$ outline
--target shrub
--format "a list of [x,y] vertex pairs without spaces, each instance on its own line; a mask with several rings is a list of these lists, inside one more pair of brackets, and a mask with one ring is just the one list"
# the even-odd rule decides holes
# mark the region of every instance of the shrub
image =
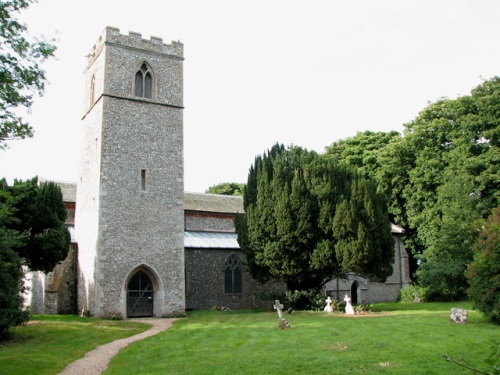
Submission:
[[466,275],[469,280],[470,286],[468,293],[476,308],[495,324],[500,324],[500,207],[493,210],[492,214],[488,220],[481,229],[480,235],[474,246],[474,259],[467,271]]
[[399,298],[402,303],[413,303],[415,299],[415,295],[419,298],[421,302],[425,302],[427,300],[428,290],[427,288],[419,286],[413,285],[414,286],[409,286],[404,288],[400,290],[400,294]]
[[365,304],[360,304],[355,306],[354,309],[357,315],[358,314],[363,314],[371,312],[371,305],[368,303],[363,303]]
[[325,298],[318,291],[314,289],[308,290],[286,291],[286,298],[290,305],[294,310],[299,310],[306,311],[304,310],[322,311],[326,304],[324,303]]

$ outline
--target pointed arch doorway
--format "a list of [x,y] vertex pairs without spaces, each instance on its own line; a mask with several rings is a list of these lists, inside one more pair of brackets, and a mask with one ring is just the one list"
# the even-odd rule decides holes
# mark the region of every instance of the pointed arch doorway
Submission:
[[153,302],[154,302],[153,287],[152,281],[148,275],[140,270],[134,274],[128,283],[127,288],[127,317],[152,317],[154,309]]

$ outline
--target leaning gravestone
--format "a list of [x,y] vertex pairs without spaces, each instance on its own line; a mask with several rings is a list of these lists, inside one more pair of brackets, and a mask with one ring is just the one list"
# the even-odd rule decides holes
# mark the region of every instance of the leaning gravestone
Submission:
[[467,323],[468,319],[468,310],[456,308],[451,308],[450,318],[450,322],[463,324]]
[[279,302],[279,300],[275,300],[275,302],[274,309],[277,310],[278,315],[279,319],[278,326],[281,330],[282,329],[290,328],[290,325],[283,316],[282,308],[283,310],[284,305]]

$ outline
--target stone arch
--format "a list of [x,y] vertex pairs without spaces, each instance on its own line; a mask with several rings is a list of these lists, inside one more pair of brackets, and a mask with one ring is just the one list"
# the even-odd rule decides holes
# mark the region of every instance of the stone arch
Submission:
[[160,302],[158,297],[160,293],[158,293],[161,288],[160,279],[157,273],[152,268],[143,264],[136,267],[126,276],[124,284],[125,304],[125,317],[151,317],[155,316]]
[[132,79],[132,93],[135,97],[148,99],[153,100],[156,98],[156,76],[154,71],[151,65],[146,61],[142,61],[135,67]]
[[360,283],[356,280],[355,279],[351,285],[351,302],[353,305],[362,303],[361,302],[361,290]]

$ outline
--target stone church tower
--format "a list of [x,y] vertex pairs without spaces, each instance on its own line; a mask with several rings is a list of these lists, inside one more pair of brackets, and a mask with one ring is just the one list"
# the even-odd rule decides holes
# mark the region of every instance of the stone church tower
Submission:
[[80,177],[77,186],[77,203],[75,225],[78,247],[78,310],[98,317],[111,316],[133,317],[138,316],[160,316],[185,310],[183,180],[183,44],[176,42],[167,45],[159,38],[143,39],[137,32],[122,36],[117,28],[107,27],[88,56],[88,63],[85,73],[85,95],[83,125],[83,140]]

